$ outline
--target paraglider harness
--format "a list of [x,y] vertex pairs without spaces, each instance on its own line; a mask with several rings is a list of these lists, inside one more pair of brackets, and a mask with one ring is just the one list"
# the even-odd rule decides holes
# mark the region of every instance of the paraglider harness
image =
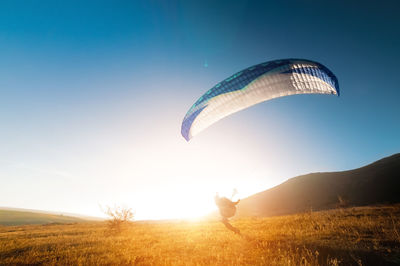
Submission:
[[236,206],[240,201],[240,200],[233,202],[230,200],[224,197],[219,197],[217,194],[215,197],[215,202],[219,209],[221,216],[227,219],[228,218],[230,218],[234,216],[236,212]]

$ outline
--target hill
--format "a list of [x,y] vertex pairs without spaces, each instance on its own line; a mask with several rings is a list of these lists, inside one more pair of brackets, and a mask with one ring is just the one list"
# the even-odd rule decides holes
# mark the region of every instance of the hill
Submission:
[[36,211],[31,211],[21,210],[2,208],[0,211],[0,225],[16,225],[39,224],[64,223],[70,223],[83,222],[88,221],[81,218],[69,216],[66,216],[62,214],[54,214]]
[[238,207],[238,216],[270,216],[291,214],[313,210],[323,210],[337,207],[339,203],[346,206],[361,206],[377,204],[396,203],[400,203],[400,153],[384,158],[369,165],[357,169],[340,172],[314,173],[295,177],[273,188],[256,194],[242,200]]

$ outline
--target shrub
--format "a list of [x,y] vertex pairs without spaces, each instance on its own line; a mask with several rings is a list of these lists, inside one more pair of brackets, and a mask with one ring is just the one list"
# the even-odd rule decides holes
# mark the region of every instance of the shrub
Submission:
[[118,206],[111,207],[107,206],[107,210],[103,211],[110,219],[108,221],[108,225],[109,229],[113,231],[120,232],[123,228],[123,227],[131,222],[134,218],[134,213],[131,208],[120,207]]

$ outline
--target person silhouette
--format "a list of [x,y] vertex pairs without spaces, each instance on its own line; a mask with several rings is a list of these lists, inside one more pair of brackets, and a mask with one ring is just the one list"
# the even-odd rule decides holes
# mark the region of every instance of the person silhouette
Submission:
[[225,226],[230,230],[238,234],[240,234],[240,230],[232,226],[229,222],[228,218],[230,218],[234,216],[236,212],[236,205],[240,202],[240,198],[238,201],[234,202],[225,197],[220,197],[218,193],[217,192],[214,198],[216,204],[222,217],[222,221]]

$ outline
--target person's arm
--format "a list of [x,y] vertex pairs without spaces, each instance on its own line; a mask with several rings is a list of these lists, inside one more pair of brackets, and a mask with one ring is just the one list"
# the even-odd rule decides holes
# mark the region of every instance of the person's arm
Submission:
[[234,202],[234,205],[236,205],[240,202],[240,198],[238,201]]

